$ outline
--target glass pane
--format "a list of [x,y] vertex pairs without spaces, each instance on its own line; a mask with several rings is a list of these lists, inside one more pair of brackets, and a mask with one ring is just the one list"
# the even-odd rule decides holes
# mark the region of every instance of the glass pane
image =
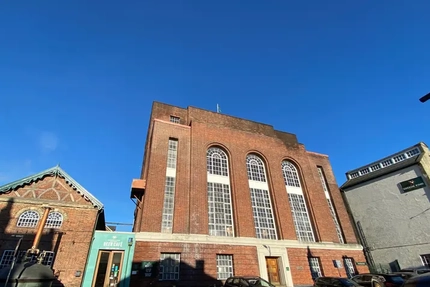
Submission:
[[109,281],[110,284],[114,283],[116,284],[119,282],[120,278],[120,269],[122,261],[122,252],[113,252],[113,256],[111,265],[110,282]]
[[94,287],[104,287],[105,280],[107,271],[109,258],[110,252],[105,252],[101,251],[99,256],[99,260],[96,277],[94,285]]

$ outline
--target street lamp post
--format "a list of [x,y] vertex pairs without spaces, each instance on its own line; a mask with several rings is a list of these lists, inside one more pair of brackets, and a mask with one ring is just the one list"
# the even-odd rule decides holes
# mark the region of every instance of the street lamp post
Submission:
[[419,99],[421,103],[422,102],[423,103],[429,100],[430,100],[430,93],[427,94]]

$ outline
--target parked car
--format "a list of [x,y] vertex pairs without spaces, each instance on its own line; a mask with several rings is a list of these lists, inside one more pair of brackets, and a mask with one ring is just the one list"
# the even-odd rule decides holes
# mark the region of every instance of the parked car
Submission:
[[363,286],[351,280],[346,278],[336,277],[319,277],[315,279],[314,286],[317,287],[363,287]]
[[414,273],[416,272],[404,271],[400,271],[398,272],[394,272],[391,274],[395,274],[400,276],[405,280],[406,280],[412,277],[419,275],[420,274]]
[[426,268],[404,268],[406,269],[401,269],[400,272],[409,272],[417,274],[422,274],[429,273],[430,271],[430,269]]
[[363,286],[368,287],[383,287],[385,286],[384,281],[385,283],[385,278],[382,276],[381,276],[374,274],[361,274],[353,277],[350,279],[352,280]]
[[426,287],[430,286],[430,273],[424,273],[410,278],[405,281],[403,286],[401,287]]
[[249,287],[275,287],[274,285],[258,276],[235,276],[228,278],[225,282],[224,287]]
[[379,286],[384,287],[399,287],[403,286],[404,280],[401,275],[397,274],[359,274],[361,275],[353,276],[352,280],[364,286],[379,287]]

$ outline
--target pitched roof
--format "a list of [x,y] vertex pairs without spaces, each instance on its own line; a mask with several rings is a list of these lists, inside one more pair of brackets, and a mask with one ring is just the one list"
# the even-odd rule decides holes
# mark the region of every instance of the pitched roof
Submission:
[[2,186],[0,186],[0,194],[9,192],[15,189],[42,179],[47,176],[59,176],[64,179],[69,185],[71,187],[80,194],[86,199],[90,201],[94,206],[100,210],[104,208],[103,204],[94,196],[88,191],[84,188],[61,168],[58,165],[56,166],[38,173],[15,181]]

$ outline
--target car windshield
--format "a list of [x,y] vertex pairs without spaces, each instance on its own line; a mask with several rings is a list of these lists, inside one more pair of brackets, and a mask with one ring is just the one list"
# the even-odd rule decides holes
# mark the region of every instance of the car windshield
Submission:
[[272,284],[261,278],[250,278],[246,280],[251,284],[251,285],[259,287],[275,287]]
[[345,278],[339,278],[339,281],[345,286],[360,286],[360,285],[353,281]]

